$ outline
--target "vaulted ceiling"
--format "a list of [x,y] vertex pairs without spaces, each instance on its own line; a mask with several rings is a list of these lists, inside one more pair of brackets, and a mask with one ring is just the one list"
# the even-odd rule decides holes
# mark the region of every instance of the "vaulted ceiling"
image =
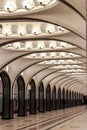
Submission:
[[37,87],[42,81],[45,87],[49,84],[53,87],[54,85],[58,88],[59,87],[65,87],[65,89],[72,89],[76,91],[83,92],[81,93],[86,94],[86,57],[86,0],[4,0],[0,0],[0,71],[4,70],[8,73],[11,80],[12,85],[20,74],[23,76],[27,86],[32,78],[34,79]]

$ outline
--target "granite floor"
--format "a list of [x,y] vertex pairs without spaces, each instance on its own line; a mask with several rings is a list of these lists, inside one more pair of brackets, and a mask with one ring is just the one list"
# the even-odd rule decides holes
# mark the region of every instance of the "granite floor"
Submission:
[[87,130],[87,111],[85,106],[79,106],[81,107],[76,107],[65,109],[60,110],[56,110],[48,112],[35,114],[34,115],[30,114],[30,116],[28,113],[26,117],[19,117],[16,115],[15,114],[14,119],[8,120],[0,120],[0,130]]

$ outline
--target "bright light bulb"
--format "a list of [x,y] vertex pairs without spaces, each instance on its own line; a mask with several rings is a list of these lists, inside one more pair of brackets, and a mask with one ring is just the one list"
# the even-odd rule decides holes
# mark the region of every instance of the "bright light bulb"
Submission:
[[55,51],[54,53],[53,51],[50,55],[51,57],[55,57],[56,55]]
[[11,47],[11,44],[9,44],[5,45],[6,49],[8,47]]
[[50,26],[49,24],[46,28],[46,32],[48,33],[52,33],[55,32],[55,26],[50,24]]
[[26,30],[22,29],[24,30],[20,30],[19,34],[21,35],[19,36],[22,36],[26,34]]
[[26,24],[20,23],[19,25],[18,23],[18,28],[17,33],[21,36],[25,35],[27,33],[26,30]]
[[58,60],[60,61],[58,62],[63,64],[64,62],[64,60]]
[[37,0],[37,1],[40,5],[44,5],[44,6],[48,4],[51,0]]
[[41,53],[40,56],[44,58],[46,55],[46,53]]
[[58,26],[59,31],[65,31],[66,29],[60,26]]
[[65,52],[61,52],[60,55],[62,57],[66,56]]
[[55,48],[56,47],[56,43],[55,42],[51,42],[49,45],[50,48]]
[[29,49],[33,48],[32,42],[26,42],[25,45],[26,48]]
[[72,60],[67,60],[68,63],[72,63]]
[[11,30],[10,26],[4,25],[2,30],[2,34],[4,34],[6,36],[10,35],[12,33]]
[[57,61],[53,60],[50,62],[54,64],[54,63]]
[[23,0],[25,1],[22,2],[23,8],[28,9],[32,9],[34,5],[32,1]]
[[15,49],[19,49],[21,47],[20,42],[17,42],[13,44],[13,46]]
[[4,6],[7,11],[10,12],[12,9],[12,5],[10,4],[5,4]]
[[69,54],[71,57],[76,55],[72,53],[69,53]]
[[16,3],[15,0],[13,1],[14,0],[10,1],[9,1],[5,3],[4,8],[6,11],[11,12],[17,9]]
[[41,49],[45,47],[44,42],[38,42],[37,47],[37,48]]
[[39,29],[35,29],[31,32],[35,35],[41,34],[40,33],[41,31]]
[[34,54],[31,54],[33,58],[36,57],[36,53],[32,53]]
[[68,44],[64,42],[60,42],[60,46],[63,47],[68,47]]
[[10,34],[10,30],[7,29],[3,31],[3,33],[6,37],[7,36]]

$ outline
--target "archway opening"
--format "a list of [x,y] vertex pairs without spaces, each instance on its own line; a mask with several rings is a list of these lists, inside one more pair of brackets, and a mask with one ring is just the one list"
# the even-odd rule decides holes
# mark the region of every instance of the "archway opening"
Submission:
[[2,71],[0,74],[0,75],[2,82],[2,119],[12,119],[13,117],[13,101],[11,95],[11,83],[10,79],[8,75],[5,71]]
[[44,88],[43,83],[41,83],[38,89],[38,106],[39,112],[44,112]]
[[52,109],[55,110],[57,109],[56,100],[56,87],[54,85],[52,93]]
[[66,108],[70,107],[69,106],[68,103],[69,103],[68,98],[69,98],[68,93],[68,89],[66,92]]
[[14,103],[13,107],[14,113],[17,113],[18,111],[18,87],[17,80],[15,80],[13,87],[13,99]]
[[47,111],[51,111],[51,88],[49,84],[46,89],[46,109]]
[[62,108],[65,108],[66,107],[66,103],[65,94],[65,89],[63,87],[62,94]]
[[77,93],[75,91],[75,107],[77,104]]
[[32,79],[30,83],[31,87],[30,94],[30,112],[29,110],[30,114],[36,114],[37,112],[37,106],[36,93],[36,86],[34,80]]
[[74,92],[72,90],[72,95],[71,106],[74,107]]
[[61,109],[61,88],[59,86],[58,93],[58,109]]
[[23,77],[21,75],[17,78],[18,90],[18,116],[26,116],[27,114],[27,109],[25,97],[25,83]]
[[79,106],[79,93],[77,91],[77,106]]
[[69,107],[71,107],[71,89],[69,92]]

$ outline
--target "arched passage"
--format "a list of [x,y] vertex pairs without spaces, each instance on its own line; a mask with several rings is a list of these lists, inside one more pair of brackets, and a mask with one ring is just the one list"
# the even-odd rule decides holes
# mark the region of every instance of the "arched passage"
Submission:
[[30,114],[36,114],[37,112],[37,107],[36,94],[36,86],[34,80],[32,79],[30,83],[31,87],[30,94]]
[[65,89],[63,87],[62,94],[62,108],[65,108],[66,104],[65,93]]
[[74,92],[72,90],[72,97],[71,102],[71,106],[74,107]]
[[43,83],[41,83],[38,89],[39,93],[38,91],[38,106],[39,112],[44,112],[44,88]]
[[55,107],[57,106],[56,103],[56,87],[54,85],[52,93],[52,109],[54,110],[58,109]]
[[77,96],[75,91],[75,107],[77,104]]
[[13,117],[13,101],[11,97],[11,83],[10,79],[8,75],[5,71],[2,71],[0,74],[0,75],[2,82],[2,92],[3,90],[2,94],[3,92],[2,101],[2,119],[12,119]]
[[51,111],[51,88],[49,84],[46,89],[46,109],[47,111]]
[[83,105],[84,103],[84,95],[82,94],[80,94],[80,105]]
[[71,89],[69,92],[69,107],[71,107]]
[[23,116],[27,115],[27,109],[25,97],[25,83],[23,77],[21,75],[17,78],[18,90],[18,116]]
[[75,91],[74,93],[74,108],[75,106]]
[[61,109],[61,88],[59,86],[58,93],[58,109]]
[[68,89],[66,92],[66,108],[70,107],[69,106],[69,105],[68,102],[69,104],[68,97],[69,99],[68,93]]
[[81,94],[79,92],[79,105],[81,105],[80,102]]
[[77,91],[77,107],[79,104],[79,93]]

